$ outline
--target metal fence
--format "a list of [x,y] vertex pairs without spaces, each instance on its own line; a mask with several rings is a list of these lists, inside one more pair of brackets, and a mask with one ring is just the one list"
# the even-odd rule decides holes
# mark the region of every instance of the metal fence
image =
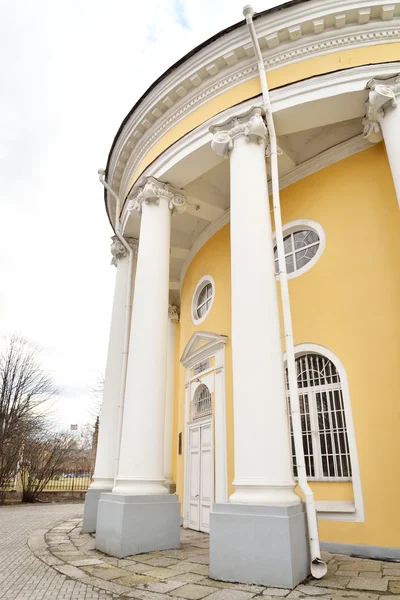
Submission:
[[92,473],[88,470],[74,470],[70,469],[61,475],[50,480],[43,491],[86,491],[90,485],[92,480]]

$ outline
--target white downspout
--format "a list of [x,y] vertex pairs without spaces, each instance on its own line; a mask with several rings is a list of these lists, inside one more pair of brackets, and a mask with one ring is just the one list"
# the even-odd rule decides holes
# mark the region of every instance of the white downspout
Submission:
[[129,348],[130,330],[130,326],[132,303],[132,278],[133,250],[121,234],[120,213],[122,203],[119,197],[108,184],[105,179],[105,173],[104,169],[99,169],[98,173],[100,181],[105,188],[116,200],[115,233],[119,240],[127,251],[129,256],[128,275],[125,309],[124,331],[123,354],[121,381],[118,408],[117,435],[117,451],[115,459],[115,463],[114,476],[117,477],[119,463],[120,451],[120,441],[121,441],[126,381]]
[[292,323],[284,247],[280,203],[277,141],[264,63],[255,30],[253,20],[254,10],[250,5],[246,5],[243,11],[250,33],[257,61],[269,136],[273,205],[282,301],[283,316],[286,344],[289,390],[299,486],[305,497],[311,560],[311,574],[318,579],[322,578],[327,572],[327,565],[321,559],[317,517],[314,496],[312,491],[307,482],[302,435],[300,409],[297,380]]

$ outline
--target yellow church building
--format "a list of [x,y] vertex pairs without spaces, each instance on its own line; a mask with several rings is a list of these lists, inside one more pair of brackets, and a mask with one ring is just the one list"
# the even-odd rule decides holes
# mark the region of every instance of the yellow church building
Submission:
[[124,119],[111,146],[105,171],[100,171],[107,214],[114,233],[111,248],[116,280],[95,474],[85,502],[84,531],[96,531],[96,548],[118,557],[179,546],[180,526],[210,533],[210,576],[216,579],[292,587],[322,565],[320,550],[387,559],[400,559],[399,478],[400,457],[399,444],[400,412],[396,380],[400,362],[399,204],[400,200],[400,11],[400,2],[384,0],[296,0],[256,14],[249,6],[244,9],[245,19],[218,33],[185,56],[154,82]]

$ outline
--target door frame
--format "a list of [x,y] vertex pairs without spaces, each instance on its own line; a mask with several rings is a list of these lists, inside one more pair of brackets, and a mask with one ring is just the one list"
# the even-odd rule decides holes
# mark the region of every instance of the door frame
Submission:
[[[195,332],[190,339],[181,357],[181,364],[186,368],[185,387],[185,421],[183,445],[184,459],[184,487],[183,510],[183,526],[188,528],[189,500],[188,486],[190,466],[189,462],[188,441],[189,426],[193,423],[201,423],[203,419],[191,421],[191,404],[192,400],[191,385],[195,380],[209,373],[214,375],[214,412],[213,416],[214,442],[213,446],[214,452],[214,503],[224,503],[228,501],[227,443],[226,420],[225,363],[225,347],[227,340],[227,336],[204,332]],[[191,369],[197,364],[206,359],[210,359],[215,356],[215,365],[199,374],[191,375]]]

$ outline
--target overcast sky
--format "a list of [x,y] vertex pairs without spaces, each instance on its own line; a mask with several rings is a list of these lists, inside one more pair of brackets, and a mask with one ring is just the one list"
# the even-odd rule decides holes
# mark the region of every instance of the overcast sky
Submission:
[[[42,347],[43,367],[51,372],[60,390],[56,405],[58,420],[64,425],[90,421],[91,387],[105,368],[115,271],[110,265],[110,229],[104,208],[102,188],[97,177],[97,168],[105,166],[109,148],[121,122],[136,100],[159,75],[189,50],[223,28],[242,20],[243,0],[19,0],[0,0],[0,165],[0,287],[0,336],[17,331]],[[272,0],[263,0],[253,6],[259,11],[281,3]]]

